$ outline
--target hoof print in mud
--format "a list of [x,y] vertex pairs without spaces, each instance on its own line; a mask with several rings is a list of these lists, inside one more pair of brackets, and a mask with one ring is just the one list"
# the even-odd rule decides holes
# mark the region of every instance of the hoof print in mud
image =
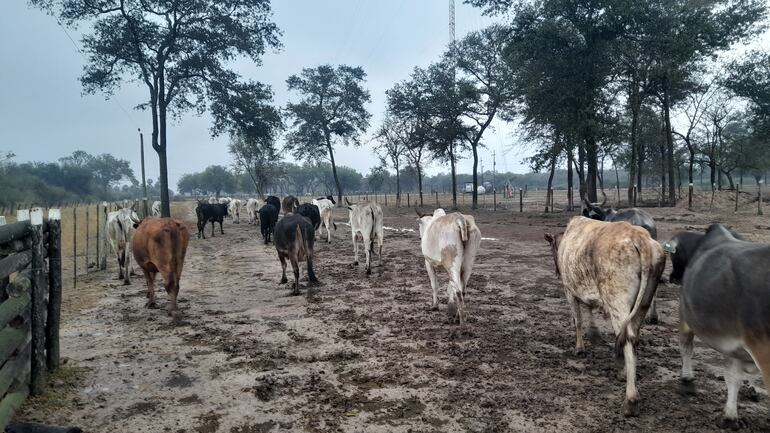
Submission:
[[625,400],[622,406],[622,412],[625,417],[638,417],[640,413],[640,401],[638,400],[633,401],[629,400]]
[[720,416],[717,421],[717,426],[722,429],[729,430],[737,431],[743,429],[748,428],[749,424],[745,419],[737,418],[729,418],[722,416]]
[[683,379],[679,381],[678,389],[677,390],[680,395],[685,396],[694,396],[697,394],[695,384],[693,379],[689,379],[687,380]]

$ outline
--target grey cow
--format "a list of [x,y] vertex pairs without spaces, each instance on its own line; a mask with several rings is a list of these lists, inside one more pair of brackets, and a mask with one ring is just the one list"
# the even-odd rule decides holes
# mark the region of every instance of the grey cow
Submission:
[[719,223],[709,227],[685,273],[680,298],[680,346],[682,358],[681,378],[683,387],[687,390],[692,390],[693,374],[692,361],[694,336],[724,355],[728,362],[727,370],[724,375],[727,388],[727,399],[722,417],[719,422],[722,428],[741,428],[746,423],[738,418],[737,401],[743,373],[761,371],[766,388],[770,386],[770,246],[739,240]]

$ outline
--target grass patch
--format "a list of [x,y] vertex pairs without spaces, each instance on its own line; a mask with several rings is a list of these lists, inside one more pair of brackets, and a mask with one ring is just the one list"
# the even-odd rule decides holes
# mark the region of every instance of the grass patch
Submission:
[[90,369],[73,365],[66,364],[61,366],[58,370],[48,375],[47,386],[45,392],[41,395],[31,397],[27,399],[18,414],[26,419],[49,419],[68,406],[72,403],[72,397],[82,385]]

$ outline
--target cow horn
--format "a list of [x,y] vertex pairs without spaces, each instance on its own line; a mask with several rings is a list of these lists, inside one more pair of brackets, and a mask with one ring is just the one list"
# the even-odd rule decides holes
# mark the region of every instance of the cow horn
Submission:
[[417,207],[415,207],[415,211],[419,218],[421,218],[426,215],[422,213],[421,213]]
[[135,217],[133,216],[135,215],[131,215],[130,218],[133,223],[137,224],[141,223],[142,220]]
[[591,207],[592,204],[588,198],[588,196],[586,192],[583,196],[583,200],[587,207]]
[[606,193],[602,190],[601,192],[603,196],[603,201],[600,207],[604,207],[606,204],[608,200]]
[[348,206],[352,206],[353,205],[346,196],[345,199],[345,200]]

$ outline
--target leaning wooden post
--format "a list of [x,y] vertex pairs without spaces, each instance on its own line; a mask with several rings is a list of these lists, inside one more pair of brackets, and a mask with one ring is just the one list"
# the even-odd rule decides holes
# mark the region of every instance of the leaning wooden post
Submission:
[[519,188],[519,199],[520,209],[520,213],[523,213],[523,192],[522,188]]
[[88,274],[89,262],[89,255],[90,233],[90,211],[89,213],[90,206],[86,203],[85,210],[85,229],[86,233],[85,252],[85,256],[86,274]]
[[77,207],[75,206],[72,213],[73,215],[73,288],[77,288]]
[[107,270],[107,256],[109,252],[109,248],[107,236],[107,229],[106,225],[108,206],[108,202],[103,202],[102,205],[103,206],[102,211],[103,215],[99,224],[100,224],[102,228],[101,233],[102,233],[101,240],[101,250],[102,254],[100,258],[99,265],[100,270]]
[[763,215],[763,204],[762,189],[762,185],[764,182],[763,180],[759,180],[758,183],[758,215]]
[[99,215],[100,217],[99,208],[98,202],[95,206],[96,230],[96,269],[99,269],[99,265],[101,260],[101,237]]
[[406,207],[411,207],[410,202],[410,195],[411,194],[407,193],[407,202],[408,206]]
[[30,215],[32,244],[31,283],[32,294],[31,313],[31,359],[30,382],[30,394],[39,395],[43,393],[45,387],[46,367],[45,339],[46,335],[46,294],[48,287],[46,280],[46,269],[43,224],[43,213],[41,208],[34,208]]
[[48,283],[48,293],[47,318],[45,331],[46,364],[49,372],[59,368],[60,362],[60,353],[59,336],[62,294],[61,251],[61,209],[50,209],[48,215],[48,262],[49,266]]

